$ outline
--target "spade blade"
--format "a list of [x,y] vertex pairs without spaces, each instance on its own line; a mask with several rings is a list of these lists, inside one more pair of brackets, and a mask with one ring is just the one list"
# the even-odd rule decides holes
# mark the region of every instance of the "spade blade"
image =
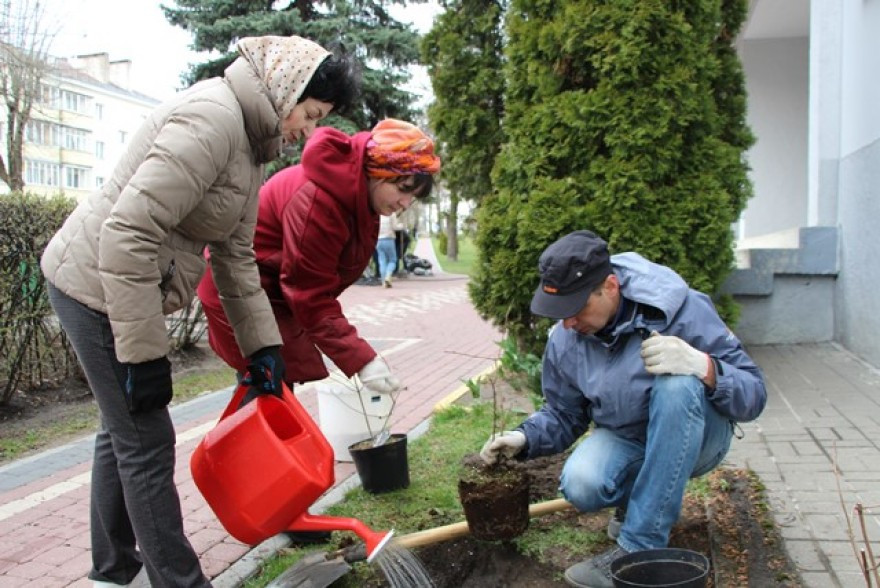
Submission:
[[351,566],[340,556],[328,560],[326,554],[322,552],[317,552],[306,556],[289,568],[269,584],[266,588],[326,588],[341,577],[351,570]]

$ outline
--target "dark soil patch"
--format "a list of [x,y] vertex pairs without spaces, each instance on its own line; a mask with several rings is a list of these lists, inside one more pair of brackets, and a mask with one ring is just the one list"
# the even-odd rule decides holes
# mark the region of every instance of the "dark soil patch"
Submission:
[[[781,540],[768,515],[756,480],[749,472],[740,469],[722,468],[709,475],[711,494],[708,499],[687,495],[678,524],[672,530],[669,546],[689,549],[708,555],[711,565],[708,587],[714,588],[775,586],[793,588],[801,586],[797,573],[788,558]],[[560,546],[544,552],[541,562],[518,552],[514,542],[482,542],[468,537],[463,539],[420,548],[415,551],[438,588],[460,588],[511,587],[534,588],[565,586],[563,574],[566,568],[587,558],[591,554],[573,553]],[[558,477],[566,455],[560,455],[524,462],[532,478],[531,499],[532,503],[557,497]],[[530,520],[530,529],[549,531],[561,525],[595,533],[604,533],[611,512],[583,514],[569,510]],[[607,540],[594,548],[599,553],[613,545]]]
[[[745,469],[721,468],[708,475],[709,497],[686,494],[679,520],[672,530],[669,546],[696,551],[708,556],[711,566],[707,587],[712,588],[766,587],[797,588],[802,586],[797,571],[789,559],[778,531],[770,515],[757,477]],[[548,533],[563,527],[593,535],[600,540],[588,552],[578,551],[559,542],[551,542],[539,558],[520,553],[514,541],[480,541],[471,536],[414,549],[437,588],[537,588],[566,586],[563,577],[565,569],[613,546],[605,533],[611,510],[598,513],[579,513],[572,509],[530,519],[529,530]],[[530,504],[558,498],[558,483],[563,464],[568,453],[520,462],[530,477]],[[524,394],[515,390],[504,380],[498,379],[483,387],[480,398],[485,402],[497,401],[499,406],[528,414],[534,409]],[[460,400],[460,404],[469,404],[475,400],[467,396]],[[368,584],[367,588],[388,584]]]
[[[760,483],[755,475],[744,469],[720,468],[708,475],[710,491],[708,497],[686,494],[679,520],[671,532],[669,546],[692,550],[706,555],[710,561],[709,588],[766,587],[798,588],[802,585],[797,572],[787,555],[781,538],[768,511]],[[549,532],[564,526],[602,538],[590,553],[574,552],[565,545],[555,543],[537,559],[519,552],[514,542],[485,542],[470,537],[420,548],[414,551],[424,565],[437,588],[537,588],[566,586],[563,577],[565,569],[613,546],[605,534],[611,511],[588,513],[567,510],[531,519],[528,529]],[[559,475],[568,453],[521,462],[530,476],[530,504],[558,498]],[[529,414],[533,409],[528,399],[500,378],[481,388],[481,399],[485,402],[497,402],[501,407]],[[473,399],[463,398],[461,403],[470,404]]]

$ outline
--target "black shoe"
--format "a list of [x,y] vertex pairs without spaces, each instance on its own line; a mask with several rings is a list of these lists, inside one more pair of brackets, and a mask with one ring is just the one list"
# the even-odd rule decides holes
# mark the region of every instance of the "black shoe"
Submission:
[[331,535],[331,531],[284,531],[283,534],[290,540],[292,545],[306,545],[327,543],[330,539]]

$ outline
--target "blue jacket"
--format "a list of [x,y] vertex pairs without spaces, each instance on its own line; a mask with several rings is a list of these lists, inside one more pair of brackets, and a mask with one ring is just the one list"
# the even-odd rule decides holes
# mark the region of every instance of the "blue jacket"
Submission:
[[708,397],[718,412],[734,421],[748,421],[757,418],[766,404],[766,392],[761,371],[746,353],[737,337],[726,327],[707,295],[689,288],[685,281],[671,269],[648,261],[636,253],[623,253],[611,257],[612,267],[620,282],[621,295],[633,303],[634,312],[618,321],[606,342],[593,335],[582,335],[557,323],[551,331],[543,358],[542,386],[546,404],[518,427],[527,437],[527,458],[557,453],[566,449],[585,433],[591,423],[609,429],[626,438],[644,441],[646,436],[649,396],[655,377],[646,371],[640,353],[642,338],[636,332],[641,329],[679,337],[695,348],[710,354],[716,364],[717,384],[714,390],[707,390]]

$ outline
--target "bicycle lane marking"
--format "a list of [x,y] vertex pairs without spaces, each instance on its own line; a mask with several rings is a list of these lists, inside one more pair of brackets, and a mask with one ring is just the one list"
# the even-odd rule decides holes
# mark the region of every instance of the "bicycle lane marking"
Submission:
[[[0,522],[77,489],[90,483],[91,479],[91,471],[87,471],[0,506]],[[208,421],[196,426],[178,432],[175,445],[177,447],[194,439],[202,437],[216,425],[216,420],[212,418]],[[389,338],[381,338],[382,341],[392,341],[397,343],[382,351],[383,356],[389,356],[404,350],[420,341],[419,339],[407,338]],[[296,395],[304,394],[320,382],[313,382],[297,389]]]

